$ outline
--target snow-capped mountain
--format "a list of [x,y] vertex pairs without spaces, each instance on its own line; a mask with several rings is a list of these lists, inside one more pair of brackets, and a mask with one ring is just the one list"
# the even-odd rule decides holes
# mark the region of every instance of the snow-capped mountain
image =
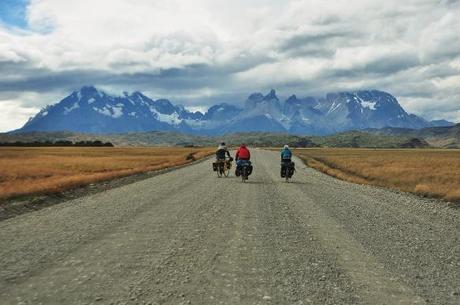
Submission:
[[290,97],[286,102],[285,107],[285,115],[289,116],[291,120],[290,131],[295,133],[308,131],[315,134],[331,133],[354,129],[377,128],[381,128],[389,126],[395,127],[414,128],[420,128],[431,126],[429,122],[421,118],[406,112],[400,105],[394,96],[385,92],[374,90],[366,91],[331,93],[327,94],[326,98],[322,98],[318,99],[311,97],[299,100],[294,96]]
[[82,132],[101,133],[131,132],[157,130],[175,130],[184,122],[200,121],[203,115],[199,113],[190,113],[180,106],[175,106],[165,99],[154,101],[137,91],[131,94],[126,93],[119,97],[113,97],[93,87],[84,87],[80,90],[74,92],[57,104],[45,107],[35,117],[28,121],[20,131],[51,131],[62,130]]
[[249,96],[242,108],[224,103],[210,107],[206,113],[188,111],[182,105],[175,105],[166,99],[153,100],[139,92],[129,93],[117,97],[109,95],[93,87],[83,87],[58,103],[44,108],[36,116],[32,118],[17,132],[36,131],[66,131],[100,133],[113,133],[151,131],[178,131],[197,134],[216,135],[227,133],[247,131],[269,131],[288,132],[298,134],[327,134],[354,129],[378,128],[389,127],[420,128],[451,123],[444,121],[430,122],[406,112],[392,95],[378,90],[334,93],[327,94],[325,98],[306,97],[300,99],[294,94],[282,103],[273,89],[268,94],[254,93]]

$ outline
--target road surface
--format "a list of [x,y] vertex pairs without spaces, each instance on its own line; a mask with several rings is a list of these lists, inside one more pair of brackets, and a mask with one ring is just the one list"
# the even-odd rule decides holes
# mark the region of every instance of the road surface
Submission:
[[296,159],[298,170],[291,184],[279,179],[279,162],[277,153],[259,150],[253,150],[254,172],[246,185],[235,177],[218,179],[211,170],[210,160],[118,188],[80,198],[0,222],[0,304],[270,304],[460,304],[460,231],[459,210],[447,207],[442,203],[372,187],[356,185],[337,180],[307,168]]

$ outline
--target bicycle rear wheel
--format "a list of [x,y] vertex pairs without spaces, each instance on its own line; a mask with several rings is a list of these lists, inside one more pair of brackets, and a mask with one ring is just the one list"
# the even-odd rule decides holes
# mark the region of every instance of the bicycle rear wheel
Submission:
[[226,177],[228,177],[230,173],[230,167],[228,167],[227,163],[225,163],[223,171],[223,175]]
[[217,171],[217,175],[219,178],[222,177],[223,170],[222,166],[223,167],[221,163],[218,165]]

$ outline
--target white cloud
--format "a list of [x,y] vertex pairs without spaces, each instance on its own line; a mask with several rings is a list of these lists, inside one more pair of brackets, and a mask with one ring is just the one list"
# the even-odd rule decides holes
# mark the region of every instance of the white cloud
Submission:
[[64,95],[79,85],[92,84],[115,90],[141,90],[156,96],[176,97],[189,106],[200,107],[200,99],[208,101],[232,94],[236,96],[246,95],[253,91],[274,87],[287,94],[323,94],[329,91],[349,89],[372,88],[387,90],[399,97],[408,110],[431,117],[435,111],[430,105],[438,105],[437,115],[448,117],[454,111],[460,109],[458,102],[452,97],[460,94],[458,83],[460,43],[459,24],[460,5],[458,1],[443,1],[439,2],[420,0],[397,1],[341,0],[334,1],[312,0],[193,0],[85,0],[73,1],[51,0],[32,0],[27,11],[30,30],[12,30],[0,27],[0,69],[7,72],[0,75],[0,96],[9,95],[9,101],[25,107],[55,102],[46,98],[24,100],[24,93],[49,93],[53,96]]
[[17,63],[25,61],[25,60],[23,57],[19,55],[15,52],[6,48],[2,49],[0,49],[0,62],[8,62]]
[[242,72],[236,74],[235,77],[238,81],[244,82],[251,86],[257,85],[258,86],[273,86],[291,81],[307,81],[311,80],[321,72],[324,67],[325,69],[327,64],[324,60],[312,59],[297,58],[293,59],[286,59],[270,63],[263,64]]
[[25,122],[39,111],[39,109],[34,107],[25,107],[21,106],[15,101],[4,100],[0,100],[0,132],[4,132],[16,129],[22,127]]
[[437,88],[444,90],[448,89],[452,89],[456,90],[456,89],[460,88],[460,75],[455,75],[444,78],[437,78],[432,80],[432,81]]

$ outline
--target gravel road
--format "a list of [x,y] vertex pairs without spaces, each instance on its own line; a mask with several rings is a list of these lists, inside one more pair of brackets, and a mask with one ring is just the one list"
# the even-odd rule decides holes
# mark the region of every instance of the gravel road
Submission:
[[297,171],[291,184],[279,179],[279,162],[277,153],[259,150],[253,150],[254,172],[246,184],[234,177],[218,179],[211,170],[210,160],[107,191],[87,196],[0,222],[0,304],[256,304],[460,304],[460,210],[447,207],[444,203],[382,189],[346,183],[307,168],[296,158]]

